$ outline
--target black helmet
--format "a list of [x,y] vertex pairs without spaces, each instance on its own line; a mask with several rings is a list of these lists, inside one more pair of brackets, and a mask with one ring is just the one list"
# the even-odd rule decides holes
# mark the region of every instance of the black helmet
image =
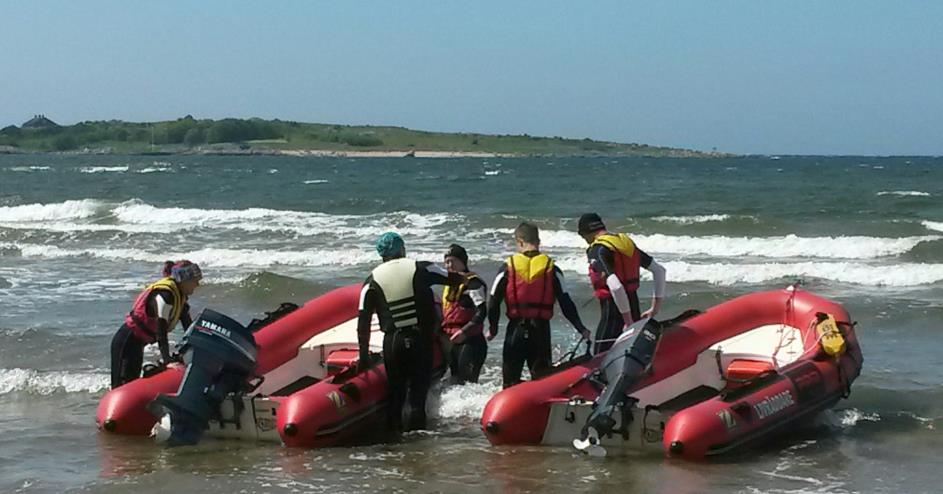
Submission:
[[601,230],[605,230],[605,226],[599,215],[595,213],[586,213],[579,218],[578,225],[578,234],[583,235]]
[[444,257],[452,256],[462,261],[467,267],[468,263],[468,255],[465,249],[461,246],[457,244],[452,244],[448,246],[448,247],[444,255]]

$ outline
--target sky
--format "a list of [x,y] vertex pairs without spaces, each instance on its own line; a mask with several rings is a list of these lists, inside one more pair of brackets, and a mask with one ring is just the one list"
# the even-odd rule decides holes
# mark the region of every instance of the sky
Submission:
[[424,130],[553,136],[607,140],[739,153],[781,154],[943,155],[943,1],[816,1],[792,2],[725,1],[540,1],[324,1],[243,2],[239,1],[0,1],[0,126],[22,123],[39,112],[63,125],[89,120],[155,121],[191,115],[197,118],[256,117],[324,123],[392,125]]

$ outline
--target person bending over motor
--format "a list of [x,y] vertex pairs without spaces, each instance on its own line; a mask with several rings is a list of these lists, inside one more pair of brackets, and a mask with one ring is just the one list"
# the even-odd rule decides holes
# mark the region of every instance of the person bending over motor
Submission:
[[175,262],[167,261],[163,267],[161,279],[147,286],[136,298],[130,312],[126,315],[124,323],[115,334],[111,343],[111,387],[115,388],[140,377],[143,363],[143,350],[145,345],[158,342],[163,366],[180,358],[170,353],[168,338],[168,333],[174,329],[180,320],[186,329],[193,322],[189,312],[188,297],[194,293],[202,278],[202,273],[198,265],[186,260]]
[[[589,275],[595,296],[600,301],[600,320],[596,330],[593,348],[593,354],[608,350],[624,328],[643,318],[656,316],[665,295],[666,270],[649,255],[637,247],[625,233],[615,234],[608,232],[599,215],[595,213],[586,213],[579,218],[578,232],[589,245],[586,252],[589,264]],[[638,294],[640,267],[650,271],[654,279],[654,290],[651,308],[641,314]]]
[[507,388],[521,382],[521,374],[526,361],[533,380],[546,375],[551,369],[551,345],[550,322],[553,316],[554,303],[558,302],[565,317],[583,337],[589,339],[590,333],[580,319],[577,309],[565,288],[563,274],[550,257],[539,251],[540,241],[538,227],[525,222],[519,225],[514,233],[518,253],[509,257],[498,273],[493,284],[488,307],[489,332],[488,339],[493,339],[497,335],[501,302],[506,302],[506,313],[509,320],[503,348],[503,387]]
[[371,321],[374,313],[378,316],[380,327],[384,333],[383,356],[389,386],[388,424],[393,431],[401,431],[403,410],[408,395],[410,407],[406,430],[423,429],[426,425],[425,403],[432,377],[433,341],[438,314],[431,285],[460,284],[464,279],[461,275],[449,273],[441,267],[429,262],[418,262],[405,257],[405,245],[403,239],[395,232],[387,232],[379,237],[376,248],[383,261],[364,282],[361,292],[357,328],[360,354],[357,368],[364,370],[370,366],[369,346]]
[[451,244],[443,257],[448,272],[460,274],[468,280],[456,287],[445,286],[442,296],[442,331],[449,339],[451,346],[448,357],[452,383],[459,384],[470,382],[477,383],[481,369],[487,354],[487,343],[483,333],[483,322],[487,315],[487,287],[479,277],[468,269],[468,254],[461,245]]

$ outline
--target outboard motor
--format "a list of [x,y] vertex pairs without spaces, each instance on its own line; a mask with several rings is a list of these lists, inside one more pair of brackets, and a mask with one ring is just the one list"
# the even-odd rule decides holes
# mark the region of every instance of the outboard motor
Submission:
[[589,452],[595,455],[605,455],[605,451],[598,446],[599,437],[611,433],[616,423],[613,414],[621,411],[621,428],[625,432],[633,418],[630,409],[634,402],[626,393],[645,376],[649,369],[662,332],[662,325],[654,319],[648,318],[639,321],[626,328],[606,354],[599,369],[595,371],[591,379],[604,386],[594,404],[594,408],[581,432],[582,438],[573,440],[574,447],[581,450],[593,447]]
[[184,335],[182,350],[186,370],[176,396],[159,395],[148,407],[155,416],[161,417],[151,433],[157,441],[172,446],[197,444],[208,426],[210,419],[219,418],[219,404],[231,393],[245,392],[250,389],[248,381],[254,374],[258,348],[251,332],[233,319],[205,308]]

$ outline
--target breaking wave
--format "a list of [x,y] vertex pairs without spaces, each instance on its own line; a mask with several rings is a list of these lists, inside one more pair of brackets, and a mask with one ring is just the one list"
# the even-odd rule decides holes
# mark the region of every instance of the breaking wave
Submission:
[[891,195],[889,196],[908,197],[928,197],[932,194],[926,192],[918,191],[881,191],[876,194],[879,196],[884,196]]
[[40,371],[32,369],[12,368],[14,369],[0,369],[0,395],[15,392],[24,392],[33,394],[46,395],[63,392],[68,393],[96,393],[108,389],[110,385],[110,377],[105,373],[82,372],[48,371]]
[[[778,237],[752,237],[696,236],[652,234],[648,235],[634,235],[633,239],[639,247],[649,253],[672,254],[683,256],[740,257],[747,256],[777,258],[793,258],[800,257],[834,259],[870,259],[904,254],[922,242],[938,240],[943,237],[934,235],[892,238],[861,236],[813,237],[800,237],[792,234]],[[542,246],[585,249],[586,242],[575,232],[556,230],[548,230],[540,233]]]

